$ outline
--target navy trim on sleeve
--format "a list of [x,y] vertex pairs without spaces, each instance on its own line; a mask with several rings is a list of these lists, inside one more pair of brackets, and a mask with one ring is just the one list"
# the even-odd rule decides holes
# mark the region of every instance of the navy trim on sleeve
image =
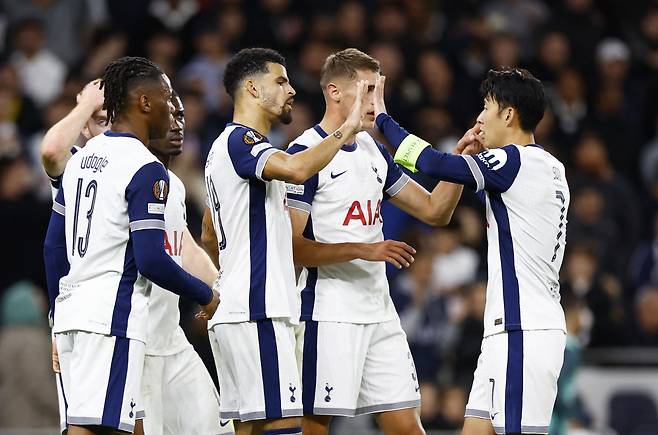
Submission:
[[516,178],[520,169],[520,153],[518,149],[515,145],[507,145],[501,148],[488,150],[474,156],[464,156],[470,158],[472,162],[468,165],[478,183],[478,190],[484,189],[489,191],[504,192],[510,188]]
[[384,194],[384,198],[387,199],[396,195],[408,183],[410,178],[405,174],[402,171],[398,165],[394,162],[393,158],[383,144],[376,141],[375,142],[379,149],[387,164],[387,173],[383,188]]
[[[311,214],[312,205],[319,181],[319,175],[316,173],[302,184],[300,185],[288,184],[286,185],[288,202],[289,207],[301,210]],[[299,144],[293,144],[287,149],[287,153],[292,155],[305,150],[309,147]]]
[[230,133],[228,140],[228,153],[236,173],[242,178],[247,179],[256,179],[264,182],[262,175],[267,159],[273,154],[280,151],[269,143],[267,138],[254,130],[239,126]]
[[[59,293],[59,280],[68,273],[70,268],[67,255],[65,229],[65,219],[63,215],[56,211],[52,211],[44,243],[44,252],[43,250],[50,314],[54,319],[55,301]],[[63,189],[60,189],[57,196],[62,195]]]
[[159,162],[150,162],[142,167],[136,172],[125,190],[125,196],[128,203],[128,212],[131,231],[155,227],[164,229],[164,208],[169,190],[169,176],[163,165]]
[[164,250],[163,234],[161,230],[148,229],[146,230],[133,232],[131,236],[136,267],[141,274],[159,286],[181,296],[185,296],[202,305],[209,303],[212,298],[212,291],[207,285],[182,269]]

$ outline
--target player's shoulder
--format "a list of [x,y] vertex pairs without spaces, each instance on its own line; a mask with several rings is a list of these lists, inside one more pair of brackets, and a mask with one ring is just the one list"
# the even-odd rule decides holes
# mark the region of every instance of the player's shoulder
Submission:
[[170,181],[170,192],[182,192],[183,196],[185,195],[185,188],[184,184],[176,174],[170,170],[167,170],[168,173]]
[[254,129],[240,124],[228,124],[226,130],[233,128],[229,131],[226,139],[229,145],[244,145],[249,147],[263,142],[267,142],[268,138]]
[[287,153],[293,154],[299,152],[317,145],[326,137],[326,134],[323,135],[318,132],[318,126],[315,126],[306,130],[296,138],[291,141],[287,149]]

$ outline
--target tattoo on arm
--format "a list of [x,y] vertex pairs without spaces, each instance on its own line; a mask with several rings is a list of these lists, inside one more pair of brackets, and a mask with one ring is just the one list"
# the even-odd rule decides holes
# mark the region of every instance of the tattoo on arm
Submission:
[[338,130],[334,132],[333,135],[335,137],[338,139],[341,139],[343,135],[343,134]]

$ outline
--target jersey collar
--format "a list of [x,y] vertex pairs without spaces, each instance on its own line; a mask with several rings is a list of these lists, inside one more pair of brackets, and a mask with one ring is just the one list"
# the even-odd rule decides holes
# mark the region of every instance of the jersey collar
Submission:
[[[357,149],[357,145],[355,141],[354,143],[350,144],[346,144],[341,147],[341,151],[351,152],[355,151]],[[316,124],[313,128],[323,139],[327,137],[329,135],[318,125],[320,124]]]
[[269,140],[266,135],[264,135],[259,132],[253,128],[239,123],[234,122],[230,122],[226,124],[227,128],[229,126],[238,126],[254,131],[263,137],[266,142],[269,142]]
[[527,144],[526,146],[539,148],[540,149],[544,150],[544,149],[541,145],[537,144],[533,144],[535,143],[531,144]]
[[120,132],[108,130],[104,132],[105,135],[109,137],[128,137],[133,138],[139,140],[139,138],[133,134],[128,132]]

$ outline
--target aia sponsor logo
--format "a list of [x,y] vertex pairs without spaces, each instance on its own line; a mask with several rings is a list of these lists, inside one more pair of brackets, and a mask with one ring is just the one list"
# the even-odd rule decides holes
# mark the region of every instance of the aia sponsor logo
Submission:
[[183,241],[183,232],[174,231],[170,233],[165,231],[164,247],[166,252],[171,256],[180,256],[182,251]]
[[363,204],[357,200],[353,201],[347,212],[342,225],[347,226],[353,223],[360,224],[364,226],[368,225],[383,224],[383,220],[381,216],[381,199],[379,199],[373,207],[373,200],[368,200]]

